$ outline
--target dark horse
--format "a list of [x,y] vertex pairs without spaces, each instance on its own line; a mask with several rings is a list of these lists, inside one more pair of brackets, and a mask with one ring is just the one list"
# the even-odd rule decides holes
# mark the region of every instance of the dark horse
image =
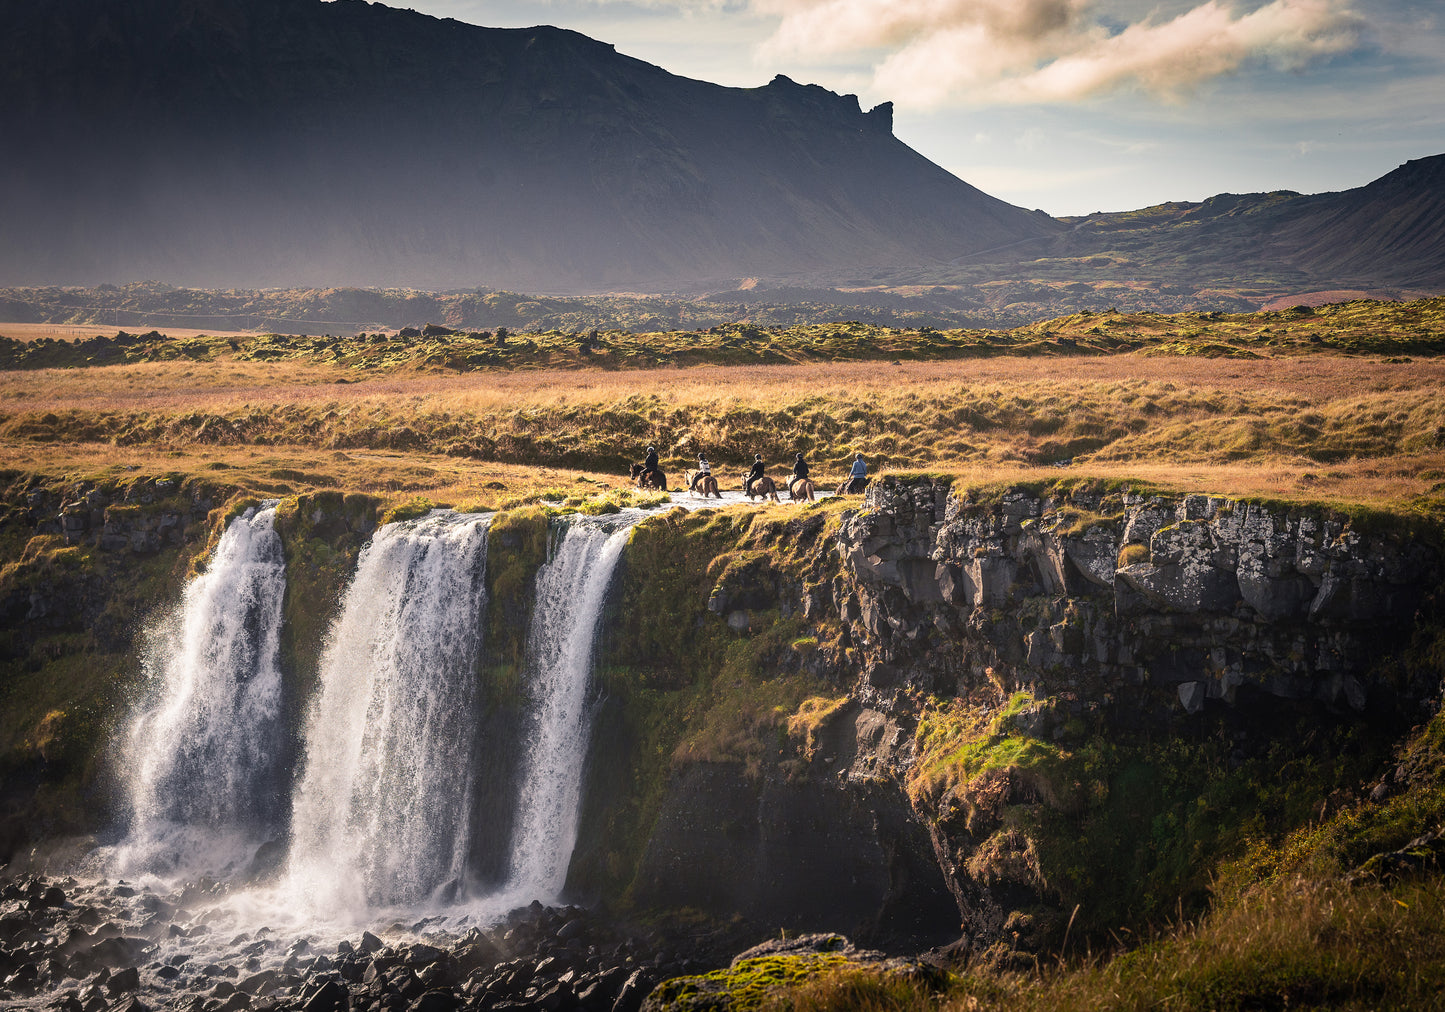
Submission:
[[855,494],[862,494],[868,485],[868,481],[867,477],[850,476],[843,481],[838,487],[835,494],[839,496]]
[[[764,475],[754,481],[748,493],[750,501],[754,498],[771,498],[773,502],[779,502],[776,483],[769,477]],[[746,487],[746,475],[744,475],[744,486]]]
[[711,473],[701,474],[696,471],[689,471],[685,473],[684,482],[695,494],[700,492],[704,498],[711,495],[722,499],[716,478]]
[[634,462],[631,466],[630,476],[638,488],[654,488],[661,491],[668,491],[666,477],[660,469],[650,472],[646,470],[643,464]]

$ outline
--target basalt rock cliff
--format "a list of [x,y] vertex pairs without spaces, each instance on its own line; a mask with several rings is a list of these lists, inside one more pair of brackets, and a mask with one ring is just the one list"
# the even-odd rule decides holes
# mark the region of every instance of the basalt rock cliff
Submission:
[[[802,572],[761,562],[724,571],[692,623],[725,625],[745,638],[779,620],[816,635],[819,647],[768,654],[760,678],[808,672],[839,696],[802,742],[795,726],[757,763],[677,760],[628,863],[635,901],[686,907],[804,930],[832,927],[883,944],[940,944],[960,932],[974,950],[1024,951],[1057,943],[1073,906],[1085,907],[1075,931],[1169,914],[1142,896],[1151,890],[1194,906],[1205,901],[1211,864],[1239,843],[1233,829],[1253,819],[1260,834],[1282,832],[1362,795],[1389,793],[1388,743],[1439,709],[1442,672],[1401,657],[1413,634],[1437,618],[1442,555],[1407,532],[1328,512],[1197,495],[1163,496],[1121,490],[1016,491],[973,500],[942,482],[884,480],[829,533],[820,517],[791,521],[779,541],[807,543],[818,567]],[[594,775],[573,883],[583,888],[594,875],[602,810],[624,802],[615,769],[636,746],[598,734],[609,755]],[[1351,758],[1262,816],[1252,810],[1284,767],[1321,768],[1333,748]]]
[[[1074,484],[969,494],[929,479],[882,479],[865,498],[790,511],[668,510],[634,527],[603,626],[580,832],[568,879],[569,896],[628,910],[687,914],[738,931],[837,931],[896,952],[956,942],[1014,960],[1057,943],[1077,907],[1076,933],[1141,923],[1204,904],[1214,868],[1252,836],[1276,837],[1341,806],[1386,797],[1414,775],[1393,758],[1394,745],[1441,706],[1440,654],[1413,650],[1442,629],[1439,533],[1393,517]],[[17,551],[0,573],[5,855],[18,853],[38,834],[102,829],[110,815],[102,766],[108,737],[138,677],[133,651],[144,610],[173,597],[212,533],[241,506],[224,487],[139,477],[105,488],[15,478],[0,532]],[[289,580],[283,662],[295,700],[306,699],[335,595],[376,523],[376,501],[331,492],[288,499],[277,509]],[[533,508],[495,517],[488,561],[492,665],[479,673],[485,719],[504,721],[516,704],[515,641],[526,635],[529,588],[561,521]]]

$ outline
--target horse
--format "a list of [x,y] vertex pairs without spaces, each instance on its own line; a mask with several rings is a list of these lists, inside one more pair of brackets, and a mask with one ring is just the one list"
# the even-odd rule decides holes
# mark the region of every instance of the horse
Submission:
[[815,498],[814,494],[815,486],[811,480],[806,478],[794,478],[789,483],[789,492],[791,500],[795,501],[806,500],[811,501]]
[[702,474],[695,470],[686,471],[684,476],[685,484],[696,494],[700,491],[704,498],[711,495],[721,499],[721,495],[716,477],[710,472]]
[[637,488],[654,488],[661,491],[668,491],[666,477],[660,469],[649,473],[641,463],[633,463],[631,466],[630,475]]
[[[777,484],[769,477],[765,475],[754,481],[748,493],[750,501],[754,498],[771,498],[773,502],[780,502],[777,492]],[[745,488],[747,488],[747,474],[743,478]]]
[[854,494],[862,494],[866,489],[868,482],[867,477],[858,477],[850,476],[843,481],[838,487],[835,494],[839,496]]

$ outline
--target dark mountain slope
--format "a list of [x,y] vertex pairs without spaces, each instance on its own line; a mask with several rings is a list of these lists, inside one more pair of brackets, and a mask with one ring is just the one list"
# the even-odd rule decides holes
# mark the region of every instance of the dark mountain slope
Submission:
[[1373,280],[1405,285],[1445,285],[1445,154],[1410,161],[1378,180],[1357,189],[1299,199],[1290,220],[1281,223],[1274,242],[1291,261],[1316,276]]
[[44,4],[0,0],[0,129],[13,140],[1,171],[6,242],[0,252],[0,281],[77,283],[157,277],[188,285],[410,284],[430,287],[488,285],[543,290],[672,287],[737,276],[823,271],[847,276],[953,257],[1059,231],[1055,220],[1000,202],[956,179],[891,136],[891,106],[863,113],[854,98],[778,78],[762,89],[731,89],[677,77],[578,34],[553,28],[488,30],[352,0],[48,0]]
[[1445,154],[1409,162],[1366,186],[1335,193],[1303,195],[1286,191],[1252,194],[1220,194],[1199,204],[1168,204],[1133,212],[1095,215],[1075,221],[1068,235],[1040,244],[1055,256],[1081,256],[1117,250],[1126,252],[1133,263],[1178,270],[1202,281],[1220,273],[1256,269],[1269,274],[1283,267],[1296,273],[1301,283],[1445,286]]

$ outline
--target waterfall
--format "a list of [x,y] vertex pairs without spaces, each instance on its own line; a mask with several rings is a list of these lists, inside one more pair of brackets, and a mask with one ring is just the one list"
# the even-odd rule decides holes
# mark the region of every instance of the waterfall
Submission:
[[318,691],[307,722],[303,774],[293,805],[289,883],[295,892],[332,911],[360,912],[375,906],[412,905],[445,897],[463,877],[470,830],[466,803],[473,777],[471,758],[477,706],[476,676],[486,601],[485,574],[489,516],[439,515],[380,528],[362,555],[321,661]]
[[274,506],[234,519],[222,536],[207,570],[187,585],[180,605],[147,633],[142,660],[156,692],[151,704],[134,719],[124,753],[127,760],[123,773],[133,811],[129,837],[117,853],[123,868],[158,872],[194,868],[210,861],[215,867],[245,859],[283,811],[283,696],[278,654],[285,583],[284,561],[279,535],[273,530]]
[[527,684],[528,709],[516,817],[505,895],[522,900],[554,901],[562,891],[577,833],[583,765],[589,742],[590,724],[586,710],[594,641],[608,585],[636,516],[617,522],[578,519],[570,524],[552,557],[537,574],[535,606],[528,639]]

